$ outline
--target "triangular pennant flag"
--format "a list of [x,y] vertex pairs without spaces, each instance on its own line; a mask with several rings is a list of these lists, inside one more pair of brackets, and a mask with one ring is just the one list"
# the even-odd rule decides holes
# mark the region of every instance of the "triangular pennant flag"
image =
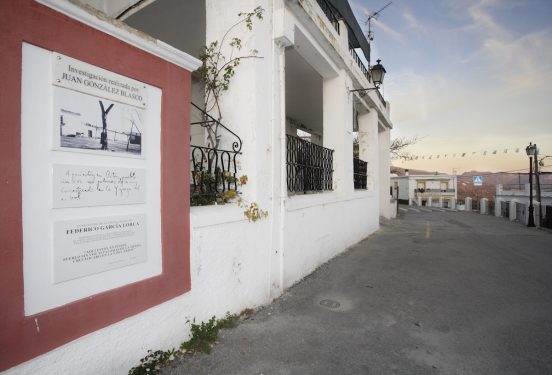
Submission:
[[497,152],[497,150],[494,150],[492,154],[495,155]]
[[462,153],[462,157],[465,157],[466,153]]

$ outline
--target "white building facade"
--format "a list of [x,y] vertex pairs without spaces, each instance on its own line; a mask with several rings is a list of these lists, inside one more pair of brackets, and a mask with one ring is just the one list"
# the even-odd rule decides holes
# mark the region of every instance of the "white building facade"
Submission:
[[[243,59],[220,103],[224,117],[222,122],[234,135],[224,132],[219,151],[231,149],[237,134],[240,146],[236,156],[236,177],[247,175],[248,183],[239,189],[247,202],[254,202],[269,215],[252,224],[244,215],[244,209],[235,203],[190,207],[189,275],[192,289],[175,298],[95,331],[7,370],[5,374],[95,374],[99,373],[124,374],[151,350],[175,348],[189,337],[189,320],[202,321],[266,304],[325,262],[379,229],[380,216],[388,218],[392,215],[389,186],[390,154],[390,106],[376,89],[364,93],[350,91],[374,86],[369,71],[355,52],[367,46],[346,1],[302,0],[206,0],[198,1],[158,0],[147,1],[122,18],[128,25],[189,54],[197,57],[201,46],[221,38],[236,21],[238,13],[264,8],[263,20],[255,21],[252,33],[243,27],[238,34],[246,50],[257,49],[259,59]],[[400,188],[400,199],[408,199],[409,203],[452,205],[456,198],[456,176],[403,176],[393,180]],[[106,13],[109,27],[126,28],[111,19],[123,8],[110,1],[91,0],[84,2]],[[90,11],[64,0],[42,2],[84,23],[81,14]],[[207,147],[202,129],[192,128],[191,142],[201,149]],[[201,105],[203,87],[196,78],[192,83],[192,100]],[[357,132],[359,146],[359,160],[353,159],[353,142]]]
[[457,192],[457,176],[453,175],[438,174],[430,175],[411,175],[407,172],[406,176],[391,176],[391,186],[395,196],[398,189],[398,196],[399,202],[410,205],[427,206],[446,208],[456,208]]
[[[501,216],[507,218],[512,221],[518,221],[526,226],[529,219],[530,188],[530,184],[518,185],[507,185],[497,184],[496,189],[494,212],[495,216]],[[537,226],[541,225],[550,228],[552,227],[552,186],[545,184],[541,186],[541,200],[538,199],[536,186],[533,186],[533,190],[534,222]]]

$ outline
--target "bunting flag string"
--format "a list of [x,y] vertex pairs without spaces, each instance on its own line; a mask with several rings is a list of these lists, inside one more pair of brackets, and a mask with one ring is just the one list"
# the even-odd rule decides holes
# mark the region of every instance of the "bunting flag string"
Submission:
[[512,147],[510,148],[499,149],[499,148],[487,150],[465,152],[461,152],[442,154],[420,155],[413,155],[405,159],[407,160],[428,160],[449,158],[462,158],[474,156],[488,156],[509,154],[510,155],[519,154],[522,149],[518,147]]

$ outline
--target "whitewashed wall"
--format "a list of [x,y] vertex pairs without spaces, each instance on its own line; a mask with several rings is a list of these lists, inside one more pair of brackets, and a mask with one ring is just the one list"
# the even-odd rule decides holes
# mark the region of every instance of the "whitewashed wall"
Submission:
[[289,287],[322,264],[375,231],[379,228],[379,215],[373,211],[377,206],[377,195],[367,192],[356,192],[347,198],[339,197],[334,193],[326,193],[314,195],[298,196],[291,198],[286,202],[285,249],[283,266],[284,272],[284,287]]

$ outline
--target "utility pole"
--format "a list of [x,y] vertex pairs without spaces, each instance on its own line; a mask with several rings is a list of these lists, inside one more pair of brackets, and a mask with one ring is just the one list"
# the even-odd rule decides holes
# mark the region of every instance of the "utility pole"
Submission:
[[536,183],[536,190],[537,200],[539,204],[539,213],[538,226],[540,227],[542,223],[542,216],[541,197],[540,176],[539,164],[538,157],[538,147],[535,152],[534,164]]

